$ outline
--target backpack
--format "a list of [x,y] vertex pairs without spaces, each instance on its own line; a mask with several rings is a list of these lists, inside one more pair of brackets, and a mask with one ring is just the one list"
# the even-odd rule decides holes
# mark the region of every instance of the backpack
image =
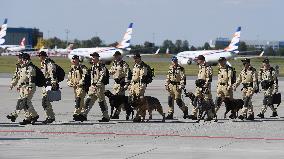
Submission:
[[[83,86],[85,91],[88,92],[89,88],[91,85],[91,69],[88,69],[85,65],[81,65],[83,66],[79,67],[79,69],[78,69],[80,74],[81,74],[82,77],[83,72],[82,68],[86,68],[87,70],[87,72],[85,76],[83,81],[84,85],[85,86]],[[73,69],[72,67],[70,71],[73,71]]]
[[150,66],[143,62],[142,67],[145,66],[147,70],[147,74],[144,76],[143,76],[141,81],[144,83],[148,84],[152,82],[153,81],[153,77],[155,77],[154,68],[151,68]]
[[59,82],[63,81],[65,76],[65,72],[62,67],[58,66],[60,65],[55,64],[56,68],[56,72],[55,75],[58,81]]
[[231,84],[232,84],[236,83],[237,75],[236,76],[236,71],[234,67],[228,66],[227,69],[227,74],[228,72],[228,68],[232,70]]
[[35,65],[32,63],[31,63],[27,66],[27,70],[29,65],[30,66],[34,68],[36,73],[36,76],[34,78],[34,82],[37,87],[42,87],[46,85],[46,80],[44,75],[40,68],[39,68]]
[[90,85],[91,87],[91,71],[92,70],[88,69],[84,79],[84,88],[87,93],[89,90]]
[[104,66],[106,70],[105,74],[102,79],[102,83],[105,85],[109,84],[109,77],[110,79],[109,71],[104,65],[103,68]]
[[48,62],[50,62],[54,64],[56,68],[55,76],[58,81],[59,82],[63,81],[65,76],[65,72],[62,67],[61,67],[55,63],[52,59],[48,59]]

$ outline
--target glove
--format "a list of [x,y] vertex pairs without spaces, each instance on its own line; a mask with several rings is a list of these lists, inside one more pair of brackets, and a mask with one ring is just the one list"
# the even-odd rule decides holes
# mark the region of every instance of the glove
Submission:
[[81,79],[78,83],[78,86],[81,87],[85,84],[84,83]]
[[185,88],[185,86],[184,85],[180,85],[179,88],[181,90]]
[[169,90],[169,87],[166,83],[165,88],[167,90]]
[[237,85],[233,85],[233,89],[235,92],[237,87],[235,86]]
[[232,86],[228,86],[227,89],[228,90],[232,89]]
[[73,84],[69,81],[67,81],[67,85],[70,87],[73,87]]
[[14,86],[12,85],[9,86],[10,90],[12,90]]
[[278,92],[278,88],[275,88],[273,92],[273,94],[277,93]]
[[205,82],[204,86],[202,87],[208,87],[209,86],[209,82]]
[[124,86],[124,90],[127,90],[129,88],[129,84],[127,84]]
[[52,82],[51,84],[52,90],[58,90],[59,89],[59,85],[55,82]]
[[27,90],[29,94],[32,92],[32,88],[30,87],[29,86]]

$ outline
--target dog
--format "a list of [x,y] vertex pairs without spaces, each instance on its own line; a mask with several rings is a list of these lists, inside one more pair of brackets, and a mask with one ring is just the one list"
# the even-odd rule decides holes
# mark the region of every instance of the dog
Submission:
[[111,107],[111,113],[110,117],[114,116],[113,115],[113,113],[114,109],[118,109],[121,105],[124,105],[124,108],[126,112],[126,120],[129,120],[130,115],[132,115],[132,119],[133,119],[134,111],[130,104],[129,105],[128,96],[122,95],[115,95],[108,90],[106,90],[104,94],[105,94],[105,96],[109,98],[109,102]]
[[[134,97],[132,104],[132,105],[137,111],[136,117],[133,120],[133,122],[144,122],[146,115],[146,111],[148,111],[149,115],[149,119],[147,121],[151,120],[152,118],[152,111],[154,110],[158,111],[158,112],[162,117],[162,122],[165,122],[165,112],[164,114],[163,109],[160,102],[157,98],[149,96],[145,96],[142,98],[138,97]],[[141,119],[142,116],[142,121]]]
[[[215,107],[213,103],[206,101],[199,100],[192,92],[186,92],[185,88],[184,91],[185,97],[189,97],[193,106],[198,106],[199,113],[198,115],[197,122],[198,122],[202,119],[204,119],[206,115],[207,115],[209,110],[212,109],[213,114],[214,112],[215,122],[217,122],[217,116],[215,112]],[[200,103],[201,102],[204,104],[200,105]]]
[[224,112],[224,117],[225,119],[227,114],[230,110],[231,112],[231,116],[230,114],[229,118],[234,119],[236,119],[238,116],[238,111],[243,108],[244,104],[244,101],[241,99],[231,99],[229,103],[225,103],[226,109],[225,114]]

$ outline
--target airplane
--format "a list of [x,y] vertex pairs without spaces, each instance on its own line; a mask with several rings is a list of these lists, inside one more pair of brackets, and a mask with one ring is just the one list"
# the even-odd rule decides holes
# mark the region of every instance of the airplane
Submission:
[[6,36],[7,24],[8,19],[7,18],[3,21],[5,22],[0,26],[0,46],[5,43],[5,41],[4,37]]
[[17,52],[25,50],[25,39],[26,41],[25,37],[21,40],[20,45],[2,45],[6,51],[11,52]]
[[130,49],[130,41],[132,36],[133,28],[133,23],[130,23],[122,40],[116,47],[104,47],[86,48],[78,48],[71,51],[69,55],[68,53],[68,58],[71,60],[74,55],[78,55],[79,56],[81,61],[85,60],[86,59],[91,59],[90,53],[96,52],[99,53],[100,57],[100,60],[106,63],[106,64],[110,64],[113,59],[113,56],[116,51],[119,51],[122,55],[123,56],[129,53]]
[[55,53],[64,54],[70,53],[72,51],[74,43],[73,45],[72,43],[68,45],[65,49],[61,48],[59,48],[55,47],[54,49]]
[[44,51],[45,52],[50,56],[66,56],[72,51],[73,47],[74,44],[69,44],[65,49],[61,48],[57,48],[57,47],[56,45],[54,49],[45,48],[44,46],[40,48],[38,52]]
[[7,25],[8,19],[6,18],[0,28],[0,48],[2,48],[2,49],[7,51],[14,52],[21,51],[25,49],[25,37],[21,40],[20,45],[1,45],[5,43],[5,38],[7,30]]
[[[184,65],[190,65],[196,63],[196,60],[199,55],[201,55],[205,56],[205,58],[206,62],[210,65],[217,65],[218,63],[218,59],[221,57],[225,57],[227,60],[231,59],[235,59],[236,57],[240,52],[238,51],[238,47],[240,43],[240,39],[241,27],[238,27],[235,33],[234,34],[229,46],[222,50],[208,50],[188,51],[184,51],[177,54],[176,57],[178,58],[179,64]],[[262,53],[257,57],[260,57],[264,54]],[[230,65],[229,61],[228,64]]]

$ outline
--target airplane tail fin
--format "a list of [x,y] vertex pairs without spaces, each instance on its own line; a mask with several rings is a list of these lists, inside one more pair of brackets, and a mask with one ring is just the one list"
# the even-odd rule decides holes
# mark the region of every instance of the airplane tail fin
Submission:
[[238,48],[240,43],[240,39],[241,27],[238,27],[235,33],[234,34],[230,44],[228,44],[230,45],[223,50],[228,51],[230,51],[236,53],[240,52],[238,50]]
[[159,54],[160,48],[158,48],[154,54],[157,55]]
[[21,40],[20,45],[21,47],[25,47],[25,37]]
[[126,33],[125,33],[123,38],[121,42],[115,47],[121,49],[126,49],[130,47],[130,42],[132,35],[133,27],[133,23],[130,23],[128,29],[127,27]]
[[74,43],[73,45],[72,43],[68,45],[66,49],[68,50],[72,50],[74,45]]
[[6,36],[7,24],[8,19],[7,18],[3,21],[5,22],[0,26],[0,45],[2,45],[5,41],[4,37]]

